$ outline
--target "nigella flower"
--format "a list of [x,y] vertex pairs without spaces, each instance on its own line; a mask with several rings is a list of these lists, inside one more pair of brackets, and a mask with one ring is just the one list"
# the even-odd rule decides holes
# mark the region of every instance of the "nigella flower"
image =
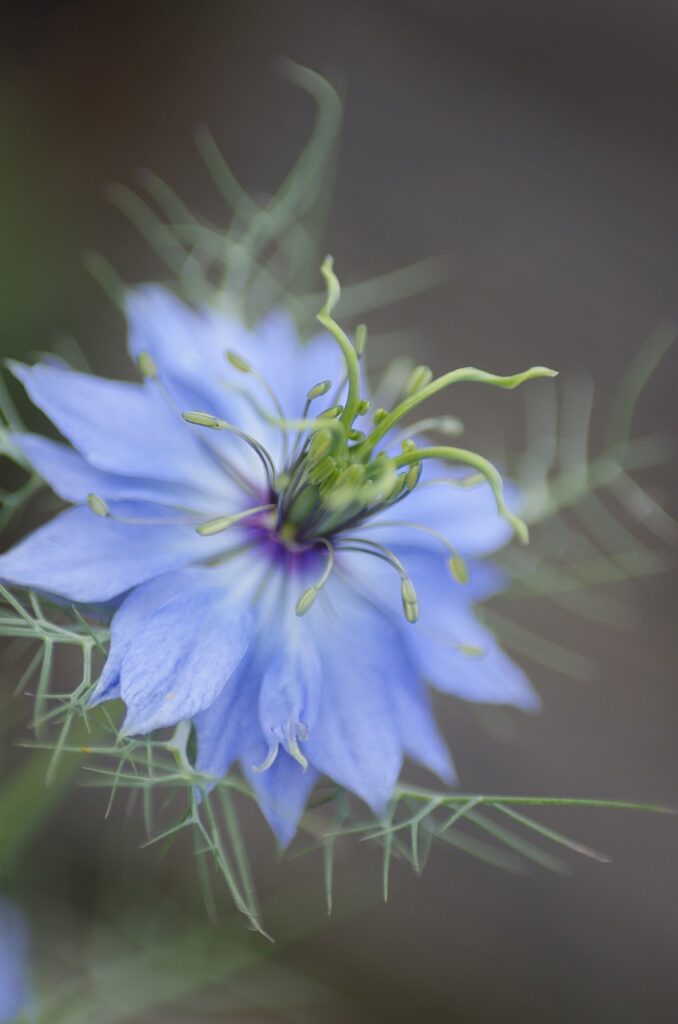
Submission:
[[[363,332],[352,343],[330,316],[339,288],[327,261],[328,301],[318,318],[325,332],[303,346],[285,315],[271,314],[251,332],[222,313],[190,309],[159,286],[136,290],[129,299],[130,349],[144,377],[142,384],[106,380],[53,365],[13,365],[15,375],[72,446],[29,434],[15,435],[14,442],[60,497],[74,505],[0,558],[0,578],[86,605],[115,601],[109,654],[93,701],[122,698],[127,708],[123,731],[132,736],[190,720],[195,728],[198,772],[221,777],[238,761],[281,843],[289,842],[318,773],[324,773],[381,813],[390,797],[406,755],[452,783],[453,766],[432,717],[426,683],[465,699],[534,708],[538,701],[527,680],[473,616],[472,605],[498,586],[492,569],[476,560],[500,547],[522,524],[506,506],[498,473],[483,458],[460,449],[422,446],[417,423],[403,440],[402,419],[431,394],[456,381],[483,381],[506,387],[552,372],[539,368],[505,379],[468,368],[434,380],[424,367],[415,372],[405,398],[392,409],[370,412],[360,365]],[[486,481],[467,489],[449,460]]]
[[28,968],[29,960],[29,938],[28,927],[23,915],[13,903],[0,898],[0,1024],[11,1024],[25,1011],[29,998]]

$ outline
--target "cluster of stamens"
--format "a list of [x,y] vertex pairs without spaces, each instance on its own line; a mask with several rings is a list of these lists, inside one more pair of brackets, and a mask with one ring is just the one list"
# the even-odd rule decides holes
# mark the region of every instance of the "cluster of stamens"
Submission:
[[[532,378],[555,375],[553,371],[539,366],[520,374],[501,377],[469,366],[435,378],[427,367],[417,366],[407,381],[401,401],[390,410],[378,409],[372,413],[368,434],[356,427],[356,420],[369,412],[369,403],[361,394],[361,358],[366,344],[366,328],[360,325],[352,342],[331,315],[341,292],[329,257],[321,267],[327,289],[326,301],[317,318],[339,345],[345,365],[343,379],[334,385],[330,380],[320,381],[309,390],[299,420],[287,419],[273,388],[249,362],[232,349],[224,353],[233,368],[254,378],[271,403],[271,412],[249,397],[262,417],[282,431],[282,469],[276,468],[273,458],[257,439],[209,412],[183,411],[185,421],[209,429],[230,431],[251,447],[260,460],[266,479],[266,502],[200,524],[195,529],[207,537],[249,520],[266,526],[292,552],[324,548],[327,558],[321,577],[298,600],[297,613],[302,615],[309,609],[334,569],[336,551],[348,550],[362,552],[386,561],[399,574],[404,615],[412,623],[419,617],[416,592],[399,558],[387,547],[364,536],[364,528],[376,514],[402,501],[419,483],[425,459],[445,460],[469,468],[468,475],[445,480],[464,487],[486,480],[493,491],[499,514],[508,521],[522,542],[527,540],[527,526],[506,507],[500,473],[488,460],[471,451],[445,445],[420,447],[412,437],[430,429],[446,434],[458,432],[459,422],[447,416],[414,423],[403,438],[401,421],[429,397],[455,382],[474,381],[511,389]],[[395,523],[390,524],[423,531],[435,537],[446,550],[447,563],[454,578],[462,584],[468,580],[466,565],[447,539],[435,530],[405,520]],[[90,507],[99,515],[110,514],[100,498],[90,494]],[[331,405],[313,416],[311,411],[315,403],[329,394]],[[155,376],[155,369],[143,354],[145,376]],[[400,452],[392,452],[400,436]],[[352,535],[351,530],[360,527],[361,535]],[[263,493],[249,486],[250,494]]]

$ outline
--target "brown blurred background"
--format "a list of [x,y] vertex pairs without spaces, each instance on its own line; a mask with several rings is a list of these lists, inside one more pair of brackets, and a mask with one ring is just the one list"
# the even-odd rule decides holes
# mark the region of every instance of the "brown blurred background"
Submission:
[[[208,123],[241,180],[253,191],[273,193],[311,128],[311,103],[277,75],[277,59],[287,56],[327,75],[345,94],[345,125],[327,244],[345,281],[356,281],[430,255],[451,255],[454,268],[450,283],[369,318],[375,329],[417,331],[417,357],[441,370],[468,362],[504,373],[538,362],[574,373],[586,368],[597,386],[595,437],[623,371],[655,325],[675,319],[678,303],[678,5],[670,0],[391,0],[97,3],[55,2],[18,4],[3,17],[0,110],[4,134],[0,175],[2,354],[22,355],[72,334],[100,372],[125,374],[119,317],[80,265],[84,247],[103,251],[130,282],[157,273],[146,246],[103,198],[110,180],[133,184],[138,167],[152,167],[197,209],[223,222],[223,210],[194,150],[193,133],[198,123]],[[677,1018],[676,821],[610,812],[563,812],[543,818],[614,855],[610,866],[579,861],[573,878],[508,876],[440,849],[419,880],[399,870],[392,898],[284,953],[283,961],[333,985],[369,1021],[671,1022]],[[602,628],[534,600],[512,613],[518,621],[596,660],[598,677],[584,684],[527,663],[546,707],[536,720],[510,714],[496,736],[470,708],[438,702],[466,790],[614,797],[677,803],[675,652],[671,580],[666,573],[622,589],[636,616],[625,631]],[[134,853],[100,821],[101,793],[74,798],[49,839],[55,852],[54,887],[87,908],[101,867],[101,831],[115,847],[119,870],[131,872],[154,853]],[[487,449],[499,430],[518,446],[524,406],[516,395],[486,396],[480,416],[477,395],[461,394],[456,409],[467,421],[474,448]],[[639,407],[636,432],[672,431],[676,409],[675,354],[651,383]],[[665,468],[645,473],[643,483],[670,506],[669,474]],[[351,860],[340,873],[339,890],[351,888]],[[378,887],[378,859],[368,861]]]

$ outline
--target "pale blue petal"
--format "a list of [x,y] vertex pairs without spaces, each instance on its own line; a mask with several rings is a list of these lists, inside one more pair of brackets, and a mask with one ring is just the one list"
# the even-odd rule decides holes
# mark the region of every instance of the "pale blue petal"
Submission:
[[[149,352],[157,367],[159,377],[179,409],[204,411],[226,420],[257,439],[272,454],[280,454],[281,431],[266,422],[242,393],[243,388],[274,415],[269,398],[252,376],[244,376],[227,361],[225,352],[231,349],[248,358],[252,347],[260,350],[262,346],[253,346],[251,333],[235,319],[213,310],[194,311],[166,289],[156,286],[146,286],[129,292],[127,300],[130,352],[137,359],[141,352]],[[252,451],[241,439],[226,431],[205,433],[204,428],[195,428],[196,435],[219,451],[242,472],[261,475],[261,467]]]
[[194,588],[176,597],[146,620],[139,636],[124,655],[120,672],[120,691],[128,709],[123,729],[126,734],[144,733],[191,718],[213,704],[247,651],[252,636],[253,616],[247,604],[235,601],[220,586],[199,590]]
[[[420,482],[406,498],[373,517],[372,523],[388,524],[408,521],[438,531],[461,556],[471,558],[487,555],[504,546],[513,536],[512,527],[498,515],[494,496],[488,484],[484,483],[470,488],[458,487],[451,483],[434,483],[439,479],[454,479],[454,475],[444,463],[431,462],[426,464]],[[440,542],[420,531],[401,526],[387,526],[369,531],[369,537],[391,547],[400,543],[413,544],[438,552],[445,551]],[[505,487],[505,495],[508,505],[515,510],[519,503],[516,489],[509,482]]]
[[311,632],[300,619],[289,623],[288,627],[278,638],[277,649],[264,668],[258,703],[259,718],[264,739],[273,747],[280,743],[290,753],[290,743],[304,738],[313,728],[317,719],[322,679],[322,665]]
[[136,587],[122,602],[112,618],[111,627],[110,649],[96,688],[89,702],[90,707],[120,696],[120,671],[124,657],[132,644],[142,639],[141,632],[147,619],[179,595],[188,592],[193,586],[204,586],[205,575],[214,572],[209,569],[187,569],[157,577]]
[[265,771],[256,771],[255,767],[263,763],[268,753],[268,747],[257,714],[257,691],[260,674],[258,653],[254,650],[243,661],[228,684],[210,707],[194,717],[198,744],[196,767],[198,772],[217,778],[225,776],[234,762],[239,760],[244,774],[256,793],[261,808],[282,847],[287,846],[295,834],[298,822],[317,777],[317,771],[311,766],[306,772],[281,749],[272,765]]
[[[320,645],[323,668],[323,684],[318,718],[304,750],[312,764],[363,799],[378,814],[382,813],[391,795],[402,764],[402,745],[390,694],[391,681],[388,654],[396,633],[387,621],[362,601],[342,601],[335,585],[332,592],[333,608],[325,613],[322,607],[314,617],[314,628]],[[324,623],[319,620],[322,611]]]
[[[467,700],[491,703],[512,704],[525,710],[536,710],[541,704],[524,672],[505,654],[490,632],[476,620],[471,605],[474,595],[473,583],[464,587],[452,579],[443,558],[423,550],[406,550],[403,560],[418,597],[420,611],[419,620],[413,624],[407,622],[403,614],[397,573],[389,566],[368,555],[341,553],[341,564],[350,575],[356,597],[367,597],[389,614],[402,636],[418,673],[438,688]],[[480,584],[489,587],[490,579],[483,581],[480,572]]]
[[[180,409],[200,409],[224,418],[260,441],[274,457],[279,458],[283,450],[281,429],[268,422],[242,393],[247,393],[267,414],[277,417],[279,413],[266,391],[253,375],[243,375],[224,358],[227,350],[233,350],[248,361],[273,389],[286,417],[297,418],[302,415],[308,390],[322,380],[329,379],[334,383],[326,401],[318,399],[311,410],[311,415],[332,402],[342,400],[345,365],[338,345],[328,334],[321,334],[302,345],[293,321],[283,310],[276,310],[267,315],[250,331],[232,317],[214,310],[192,310],[168,290],[157,286],[146,286],[130,292],[127,302],[130,336],[130,351],[136,359],[144,350],[154,358],[161,379]],[[249,449],[231,434],[221,432],[210,439],[235,465],[250,472],[258,469]]]
[[468,701],[512,705],[526,711],[540,710],[541,702],[524,671],[508,657],[489,630],[469,616],[465,619],[459,619],[446,635],[427,635],[420,631],[409,636],[411,648],[421,673],[436,688]]
[[[86,506],[67,510],[31,534],[0,558],[0,579],[6,583],[28,587],[84,603],[104,602],[153,577],[211,557],[225,549],[229,543],[222,534],[210,538],[200,537],[191,526],[160,523],[153,525],[132,525],[97,516]],[[136,506],[130,505],[125,510],[134,513]],[[149,507],[137,508],[145,516]],[[158,514],[165,511],[158,506]]]
[[155,382],[149,380],[143,385],[107,379],[43,364],[32,367],[12,362],[12,371],[23,384],[33,402],[47,414],[61,432],[93,466],[106,471],[122,474],[218,488],[221,472],[216,461],[196,439],[177,411],[170,409]]
[[186,508],[215,516],[224,512],[225,488],[213,493],[201,488],[142,477],[122,476],[97,469],[91,465],[76,451],[66,445],[41,436],[28,433],[11,434],[12,441],[26,457],[36,471],[62,499],[75,503],[84,503],[91,492],[109,502],[124,500],[148,501],[170,506]]
[[261,808],[282,847],[289,845],[297,830],[299,820],[304,811],[308,797],[318,778],[318,772],[312,767],[305,770],[281,749],[275,761],[265,772],[252,772],[251,759],[243,760],[242,765],[244,773],[254,790]]
[[425,684],[416,676],[414,666],[407,652],[402,650],[401,670],[397,677],[391,677],[392,687],[391,692],[394,714],[399,730],[405,753],[414,760],[438,776],[448,785],[453,785],[457,780],[449,752],[435,722],[430,703],[430,699]]
[[228,686],[223,688],[214,701],[207,709],[193,716],[197,739],[196,769],[199,773],[216,778],[224,777],[232,765],[242,754],[245,746],[253,746],[258,743],[251,757],[251,764],[261,763],[266,755],[266,747],[256,713],[257,673],[252,669],[257,657],[254,644],[250,653],[243,660],[232,676]]
[[467,700],[512,705],[529,711],[538,710],[540,702],[524,671],[507,656],[489,630],[478,622],[471,608],[459,602],[459,588],[440,561],[426,556],[408,560],[407,567],[418,594],[421,612],[419,622],[413,627],[403,626],[403,632],[422,675],[437,688]]

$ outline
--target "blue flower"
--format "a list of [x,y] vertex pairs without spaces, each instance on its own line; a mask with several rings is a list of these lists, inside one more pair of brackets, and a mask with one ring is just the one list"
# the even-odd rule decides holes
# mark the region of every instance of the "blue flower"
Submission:
[[11,1024],[25,1011],[29,997],[28,969],[29,955],[29,938],[28,927],[22,914],[15,906],[4,899],[0,899],[0,1024]]
[[[551,372],[539,369],[505,379],[468,368],[432,382],[429,370],[417,368],[404,399],[390,411],[369,411],[359,356],[364,339],[351,343],[331,317],[337,282],[326,265],[330,298],[319,319],[325,331],[303,346],[285,315],[273,313],[252,331],[220,312],[190,309],[161,287],[133,291],[128,300],[131,354],[142,372],[142,383],[106,380],[57,365],[13,365],[13,371],[70,445],[25,433],[14,435],[15,444],[69,508],[0,558],[0,578],[86,605],[115,601],[109,654],[93,701],[121,698],[126,705],[125,734],[140,735],[190,719],[196,729],[198,771],[220,777],[239,762],[281,844],[289,843],[319,772],[363,799],[378,814],[385,809],[407,755],[451,784],[453,765],[432,716],[426,683],[467,700],[535,708],[539,702],[526,678],[473,615],[473,604],[502,586],[497,571],[478,560],[502,546],[521,524],[506,505],[497,472],[484,459],[459,449],[421,447],[422,438],[402,440],[402,419],[430,394],[457,380],[486,381],[506,388]],[[481,484],[465,488],[470,467]],[[451,470],[445,458],[466,466]]]

